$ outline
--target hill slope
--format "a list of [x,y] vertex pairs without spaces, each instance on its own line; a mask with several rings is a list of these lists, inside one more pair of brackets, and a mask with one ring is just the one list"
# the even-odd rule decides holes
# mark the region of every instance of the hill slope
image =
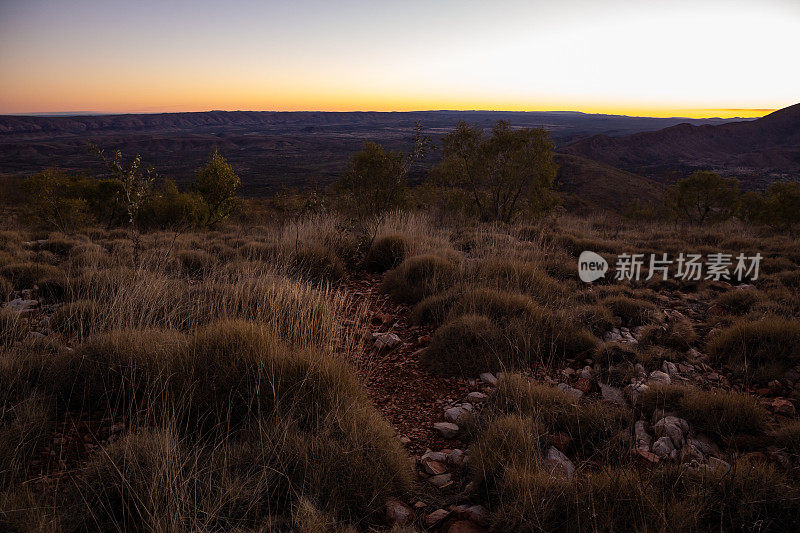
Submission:
[[759,186],[783,177],[790,177],[800,172],[800,104],[795,104],[756,120],[713,125],[680,124],[656,131],[637,133],[616,138],[601,134],[568,144],[560,149],[565,153],[588,158],[620,168],[656,176],[667,170],[717,169],[726,173],[743,177],[746,185]]

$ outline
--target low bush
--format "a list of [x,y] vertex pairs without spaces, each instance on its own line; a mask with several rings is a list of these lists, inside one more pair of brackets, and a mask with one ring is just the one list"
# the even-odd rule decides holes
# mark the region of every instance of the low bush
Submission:
[[720,295],[716,300],[719,305],[721,305],[735,315],[742,315],[746,314],[757,304],[764,299],[764,295],[760,291],[751,289],[745,290],[734,290],[728,291]]
[[424,298],[451,288],[456,283],[457,267],[453,261],[436,255],[422,255],[409,258],[402,262],[399,266],[385,274],[382,289],[400,302],[412,304],[418,302]]
[[346,267],[340,258],[330,249],[322,245],[303,245],[293,253],[293,271],[302,277],[315,281],[336,281],[342,278],[346,273]]
[[614,315],[621,317],[624,323],[630,327],[642,325],[655,322],[659,323],[663,321],[663,314],[656,305],[645,300],[637,299],[624,296],[612,296],[602,300],[601,304],[609,308]]
[[490,317],[473,314],[467,314],[458,317],[436,330],[431,339],[431,343],[422,354],[422,360],[430,367],[440,372],[463,376],[476,375],[483,371],[502,369],[507,362],[506,357],[507,350],[504,346],[508,341],[504,339],[502,331]]
[[59,268],[50,265],[28,262],[26,263],[16,263],[10,264],[0,267],[0,275],[9,280],[16,290],[29,289],[44,279],[63,278],[64,274]]
[[761,320],[741,320],[722,330],[707,343],[707,351],[715,362],[730,365],[741,372],[757,371],[761,368],[777,365],[785,369],[800,362],[800,321],[774,317],[767,317]]
[[740,435],[757,435],[763,433],[766,427],[768,413],[752,395],[731,391],[707,391],[676,385],[653,385],[639,397],[644,412],[651,412],[656,408],[676,412],[690,423],[694,430],[710,434],[722,438],[728,438]]
[[396,267],[405,260],[409,253],[410,249],[410,242],[406,237],[400,234],[384,235],[375,240],[367,253],[365,262],[368,269],[374,272],[382,272]]

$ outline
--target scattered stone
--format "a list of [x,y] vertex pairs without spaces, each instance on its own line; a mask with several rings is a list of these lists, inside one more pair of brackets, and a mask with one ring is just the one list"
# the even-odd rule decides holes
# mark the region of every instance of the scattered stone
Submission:
[[697,463],[704,461],[704,456],[698,447],[688,443],[681,449],[680,458],[682,463],[699,462]]
[[435,475],[428,478],[428,481],[436,487],[440,489],[444,489],[452,484],[452,475],[449,473],[442,473],[444,474]]
[[676,451],[672,441],[669,437],[665,436],[655,441],[652,446],[652,452],[662,459],[671,458],[671,459],[676,457]]
[[715,457],[710,457],[707,464],[713,468],[717,468],[727,470],[731,470],[731,465],[727,462],[719,458]]
[[678,369],[676,365],[673,363],[669,361],[664,361],[662,365],[662,371],[670,376],[672,376],[678,373]]
[[641,383],[633,383],[625,388],[625,391],[629,399],[632,404],[636,404],[639,398],[642,393],[649,389],[648,385]]
[[38,300],[17,298],[5,303],[4,306],[5,308],[18,313],[27,313],[31,311],[38,306]]
[[603,398],[618,405],[626,406],[626,402],[622,392],[619,388],[604,384],[600,383],[599,385],[601,392]]
[[374,345],[377,350],[390,349],[402,342],[400,338],[396,334],[392,333],[378,333],[373,335],[375,341]]
[[438,525],[450,516],[451,512],[447,510],[443,509],[437,509],[425,517],[425,523],[428,528],[431,529]]
[[487,372],[480,374],[479,377],[482,381],[488,384],[493,386],[497,384],[498,379],[493,374],[489,372]]
[[458,466],[464,462],[464,454],[463,450],[459,449],[454,449],[447,455],[447,461],[451,464]]
[[615,328],[605,333],[603,339],[606,342],[619,342],[622,340],[622,336],[620,330]]
[[675,449],[680,449],[683,445],[685,441],[684,435],[688,433],[689,427],[688,423],[683,419],[673,416],[667,416],[657,421],[653,426],[653,431],[656,437],[667,437],[671,439]]
[[651,447],[653,440],[647,429],[647,422],[643,420],[638,420],[635,424],[635,448],[642,450],[649,451]]
[[447,409],[444,413],[444,418],[449,422],[457,423],[465,417],[470,415],[470,412],[461,406],[455,406]]
[[459,431],[459,425],[449,422],[438,422],[433,424],[433,428],[443,437],[449,439],[456,437]]
[[590,366],[586,366],[578,372],[579,378],[585,379],[591,381],[594,379],[594,373],[591,367]]
[[444,462],[447,460],[448,454],[444,452],[434,452],[429,449],[423,454],[420,460],[423,461],[428,460],[440,462]]
[[592,382],[589,378],[581,377],[576,381],[575,388],[584,394],[589,393],[592,389]]
[[401,436],[399,439],[401,444],[402,444],[405,446],[409,445],[411,443],[411,439],[409,437],[405,436]]
[[708,437],[701,434],[699,434],[687,439],[687,444],[694,446],[705,455],[719,455],[719,449],[715,443]]
[[484,402],[488,397],[484,392],[474,391],[467,394],[466,399],[468,401],[475,404]]
[[558,383],[557,388],[564,392],[575,399],[580,399],[584,394],[582,391],[572,387],[565,383]]
[[671,381],[669,374],[657,370],[650,373],[649,378],[649,382],[660,383],[668,385],[672,382]]
[[422,465],[423,469],[427,474],[435,476],[446,473],[447,469],[443,463],[429,459],[421,459],[420,462]]
[[573,476],[575,469],[574,464],[560,451],[552,445],[548,450],[544,463],[551,473],[559,475],[563,475],[569,478]]
[[386,508],[386,515],[388,523],[394,525],[396,524],[401,526],[410,523],[413,518],[414,514],[411,508],[403,502],[396,498],[391,497],[387,499]]
[[647,463],[654,464],[660,462],[659,456],[647,450],[642,449],[638,448],[633,449],[633,454],[637,457],[643,459]]
[[465,513],[468,518],[472,521],[481,526],[489,526],[489,519],[488,512],[483,506],[479,505],[474,505],[467,508]]
[[634,367],[635,372],[637,377],[641,380],[642,380],[646,379],[647,375],[647,371],[641,363],[636,363]]
[[777,398],[772,401],[771,406],[772,410],[777,414],[792,417],[796,415],[796,409],[794,405],[791,401],[781,398]]

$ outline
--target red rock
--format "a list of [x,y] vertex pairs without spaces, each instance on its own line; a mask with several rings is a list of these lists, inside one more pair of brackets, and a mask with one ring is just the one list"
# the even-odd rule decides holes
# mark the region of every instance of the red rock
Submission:
[[387,499],[386,506],[386,514],[387,520],[390,524],[407,525],[413,518],[414,514],[411,508],[403,502],[396,498],[391,497]]
[[575,388],[586,394],[590,392],[592,388],[592,381],[587,378],[579,378],[575,384]]
[[791,401],[781,398],[777,398],[772,401],[771,406],[773,410],[776,414],[780,414],[786,416],[792,417],[796,414],[796,410],[794,405]]
[[443,509],[437,509],[425,517],[425,523],[428,528],[433,528],[450,516],[450,511]]
[[658,463],[660,459],[656,454],[646,450],[637,448],[632,451],[632,453],[635,457],[640,460],[641,463],[648,464],[654,464]]

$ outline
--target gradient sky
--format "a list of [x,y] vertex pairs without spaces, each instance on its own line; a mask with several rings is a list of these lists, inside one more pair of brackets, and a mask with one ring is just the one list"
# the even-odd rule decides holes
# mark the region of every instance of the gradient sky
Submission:
[[800,0],[558,0],[453,0],[232,1],[0,0],[0,113],[85,111],[102,112],[139,112],[225,110],[405,110],[444,109],[564,110],[658,116],[756,116],[800,101]]

